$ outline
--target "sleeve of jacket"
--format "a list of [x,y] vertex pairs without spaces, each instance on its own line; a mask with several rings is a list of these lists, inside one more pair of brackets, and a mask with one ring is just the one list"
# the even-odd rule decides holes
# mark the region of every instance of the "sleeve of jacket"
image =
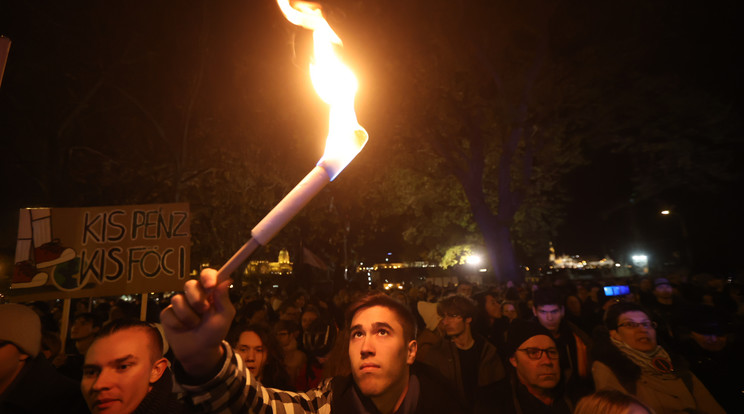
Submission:
[[178,365],[174,366],[175,379],[177,383],[175,389],[187,403],[195,408],[197,412],[216,413],[307,413],[330,414],[331,386],[332,379],[326,379],[316,388],[303,393],[297,393],[269,388],[262,386],[245,367],[241,358],[236,355],[228,343],[223,341],[223,348],[225,352],[225,358],[218,374],[205,383],[194,385],[188,384],[188,377]]
[[594,381],[596,390],[600,390],[604,389],[611,390],[617,390],[627,394],[628,392],[622,385],[609,367],[601,362],[595,361],[592,365],[592,374]]

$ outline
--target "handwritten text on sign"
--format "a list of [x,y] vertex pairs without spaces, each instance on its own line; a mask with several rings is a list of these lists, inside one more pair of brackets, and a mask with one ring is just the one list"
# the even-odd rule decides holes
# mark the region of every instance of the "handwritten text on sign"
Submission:
[[32,294],[35,298],[103,296],[174,290],[180,289],[189,272],[190,218],[188,203],[175,204],[74,208],[21,209],[19,224],[19,250],[16,255],[17,262],[33,269],[31,277],[14,279],[11,290],[14,296]]

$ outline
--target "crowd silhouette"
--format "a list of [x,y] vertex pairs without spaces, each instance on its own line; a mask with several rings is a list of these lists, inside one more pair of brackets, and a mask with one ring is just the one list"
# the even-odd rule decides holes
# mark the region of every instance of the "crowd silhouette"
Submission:
[[[263,289],[254,284],[224,292],[225,309],[202,309],[192,293],[149,303],[146,321],[139,322],[139,305],[118,298],[75,301],[63,353],[60,338],[61,310],[55,301],[0,305],[0,413],[72,412],[201,412],[220,409],[233,411],[339,412],[582,413],[705,413],[740,412],[744,406],[744,359],[738,351],[744,325],[744,297],[740,283],[704,273],[690,278],[667,273],[660,277],[578,280],[545,277],[537,283],[479,285],[467,281],[443,286],[427,283],[389,290],[350,283],[320,292],[311,288]],[[218,331],[204,336],[213,342],[183,340],[204,327],[214,315],[225,315]],[[628,294],[606,295],[604,286],[629,286]],[[200,293],[217,289],[203,279],[193,287]]]

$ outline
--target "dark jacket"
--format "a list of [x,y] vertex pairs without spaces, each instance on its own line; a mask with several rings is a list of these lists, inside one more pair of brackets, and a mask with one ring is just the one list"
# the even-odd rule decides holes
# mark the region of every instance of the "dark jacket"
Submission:
[[690,365],[690,369],[701,381],[726,411],[732,413],[744,407],[744,378],[741,374],[744,370],[744,358],[741,352],[742,347],[734,342],[729,341],[723,350],[716,352],[711,352],[700,347],[692,338],[682,344],[681,351]]
[[132,414],[171,414],[186,413],[190,412],[182,401],[179,400],[177,395],[173,391],[173,380],[171,370],[167,369],[158,381],[154,383],[152,388]]
[[475,342],[473,346],[480,350],[480,356],[478,360],[477,388],[474,394],[474,400],[465,393],[460,360],[458,349],[453,342],[445,338],[431,348],[422,362],[436,368],[441,374],[454,388],[457,397],[464,407],[469,407],[472,412],[511,412],[510,406],[503,404],[504,399],[508,401],[509,389],[508,381],[502,360],[495,347],[479,335],[474,335]]
[[560,334],[559,338],[554,338],[560,353],[561,372],[565,385],[566,395],[575,404],[581,398],[594,392],[594,387],[591,375],[591,360],[590,355],[592,344],[591,338],[583,331],[574,324],[564,319],[561,323],[558,330]]
[[511,395],[515,413],[520,414],[570,414],[572,411],[572,404],[568,398],[562,393],[563,383],[559,384],[555,392],[556,396],[552,405],[548,406],[536,397],[532,395],[522,383],[516,378],[516,373],[512,372],[510,381],[512,394]]
[[[463,413],[462,408],[450,396],[451,390],[444,379],[434,370],[425,364],[415,362],[411,367],[408,394],[395,414],[413,414],[446,413],[459,414]],[[364,397],[357,387],[351,375],[333,378],[332,387],[331,413],[380,414],[369,398]]]
[[26,364],[15,379],[0,397],[0,413],[4,414],[59,413],[87,413],[88,410],[80,389],[80,384],[58,373],[48,360],[41,355],[34,358],[29,358]]

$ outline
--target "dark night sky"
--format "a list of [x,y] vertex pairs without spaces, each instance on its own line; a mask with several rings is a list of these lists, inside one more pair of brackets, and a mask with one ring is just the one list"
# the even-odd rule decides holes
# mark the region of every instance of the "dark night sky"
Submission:
[[[742,164],[744,151],[741,123],[743,82],[741,75],[744,71],[740,59],[742,27],[736,20],[741,14],[741,6],[734,2],[716,2],[706,5],[683,2],[676,5],[661,25],[669,31],[652,34],[665,37],[664,50],[648,69],[659,74],[678,77],[685,83],[726,102],[730,111],[729,120],[739,143],[732,148],[736,161],[729,168],[737,177],[727,182],[720,182],[710,190],[683,186],[644,199],[635,194],[628,175],[634,164],[633,157],[594,152],[590,164],[570,174],[565,181],[574,200],[567,211],[566,221],[554,243],[558,253],[600,256],[608,252],[615,260],[626,260],[630,253],[643,252],[653,255],[666,255],[675,250],[684,253],[688,246],[698,270],[728,272],[741,268],[741,236],[744,229],[744,221],[741,217]],[[676,217],[659,215],[667,207],[678,213]],[[683,225],[689,234],[685,242]]]
[[[566,212],[566,221],[553,241],[558,253],[600,256],[608,252],[621,261],[636,249],[668,253],[683,246],[681,224],[670,217],[660,217],[658,211],[669,206],[682,213],[689,235],[687,243],[691,247],[695,260],[714,271],[729,271],[739,268],[740,236],[744,230],[739,192],[742,188],[742,176],[709,190],[680,188],[637,201],[630,181],[633,159],[629,156],[612,155],[602,151],[593,151],[589,164],[570,174],[564,182],[573,200]],[[681,78],[685,82],[709,93],[730,106],[735,127],[734,135],[741,136],[742,78],[743,69],[739,59],[742,35],[740,6],[734,1],[688,4],[670,2],[673,13],[660,17],[659,31],[647,35],[666,40],[664,51],[649,61],[647,70]],[[68,35],[86,37],[87,33],[74,33],[76,29],[65,22],[52,20],[45,33],[28,31],[36,25],[22,20],[28,18],[30,9],[41,6],[19,1],[4,1],[0,6],[0,34],[6,34],[14,40],[5,80],[0,90],[0,99],[13,100],[7,91],[12,88],[14,59],[21,55],[26,56],[42,55],[64,45],[54,44],[55,30],[71,31]],[[33,112],[27,109],[24,113],[0,114],[0,128],[12,122],[8,117],[27,117],[25,122],[33,122]],[[240,2],[218,2],[223,13],[233,7],[243,14],[249,8]],[[11,214],[25,200],[13,199],[4,203],[3,214]],[[43,90],[28,92],[35,94],[39,107],[43,107],[46,96]],[[237,45],[214,45],[225,53],[234,53]],[[167,23],[163,22],[162,37],[174,36]],[[3,220],[3,236],[12,226],[7,220]],[[214,30],[228,32],[239,28],[221,27]],[[14,180],[6,175],[2,182],[9,186]],[[34,44],[40,50],[26,50],[28,43]],[[183,23],[174,30],[188,30],[189,26]],[[39,65],[55,64],[39,58]],[[734,166],[731,171],[741,174],[741,167]],[[39,40],[38,36],[46,36],[47,40]],[[74,77],[74,72],[64,75]],[[3,246],[13,244],[3,241]],[[742,162],[740,152],[737,159]]]

